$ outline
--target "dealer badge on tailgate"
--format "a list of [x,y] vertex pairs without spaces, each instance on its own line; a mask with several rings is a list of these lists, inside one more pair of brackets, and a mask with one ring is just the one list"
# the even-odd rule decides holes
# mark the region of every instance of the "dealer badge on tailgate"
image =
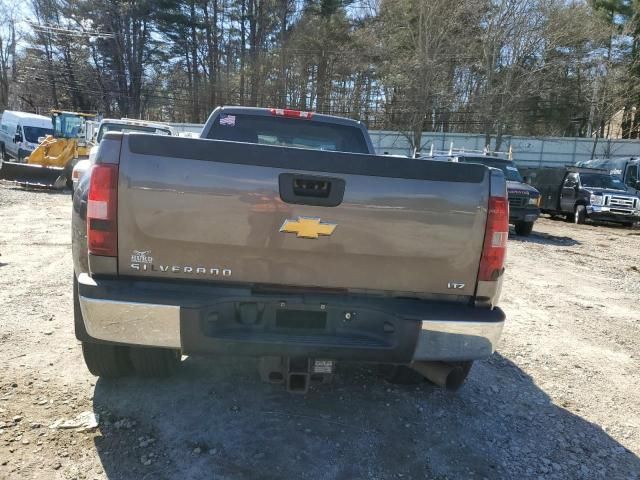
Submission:
[[173,264],[155,264],[150,250],[145,251],[139,250],[133,250],[129,266],[131,270],[142,272],[196,275],[203,275],[217,277],[228,277],[232,276],[232,269],[222,266],[210,266],[182,264],[177,265]]

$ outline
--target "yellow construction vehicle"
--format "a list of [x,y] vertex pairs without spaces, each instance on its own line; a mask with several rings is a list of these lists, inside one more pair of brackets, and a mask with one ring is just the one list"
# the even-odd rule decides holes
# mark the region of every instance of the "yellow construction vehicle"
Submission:
[[53,188],[63,188],[71,185],[71,173],[76,162],[80,159],[88,157],[91,146],[85,135],[87,122],[95,119],[96,115],[83,113],[55,110],[51,111],[53,130],[53,135],[47,135],[30,155],[24,159],[24,163],[12,162],[3,162],[0,171],[0,178],[16,181],[20,185]]

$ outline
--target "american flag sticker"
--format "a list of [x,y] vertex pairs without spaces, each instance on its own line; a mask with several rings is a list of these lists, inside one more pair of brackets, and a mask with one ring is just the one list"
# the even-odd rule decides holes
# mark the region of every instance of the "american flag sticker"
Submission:
[[236,118],[235,115],[226,115],[222,114],[219,123],[220,125],[229,126],[235,126],[235,122]]

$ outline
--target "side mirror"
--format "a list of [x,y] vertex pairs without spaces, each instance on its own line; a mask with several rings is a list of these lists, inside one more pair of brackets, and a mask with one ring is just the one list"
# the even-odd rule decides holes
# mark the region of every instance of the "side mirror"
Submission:
[[528,185],[531,185],[531,178],[528,176],[524,176],[523,178],[523,182]]
[[17,143],[22,142],[22,135],[20,133],[16,133],[14,136],[14,143]]

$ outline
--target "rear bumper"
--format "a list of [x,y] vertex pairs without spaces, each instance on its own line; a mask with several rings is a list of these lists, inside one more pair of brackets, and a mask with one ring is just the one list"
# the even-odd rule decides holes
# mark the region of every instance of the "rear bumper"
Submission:
[[255,293],[244,287],[202,285],[125,280],[95,280],[83,273],[79,278],[79,297],[85,332],[75,332],[81,340],[133,345],[178,348],[185,354],[210,354],[302,356],[387,363],[407,363],[420,360],[454,361],[483,359],[491,355],[497,346],[504,323],[504,313],[499,309],[481,309],[462,304],[348,295]]

